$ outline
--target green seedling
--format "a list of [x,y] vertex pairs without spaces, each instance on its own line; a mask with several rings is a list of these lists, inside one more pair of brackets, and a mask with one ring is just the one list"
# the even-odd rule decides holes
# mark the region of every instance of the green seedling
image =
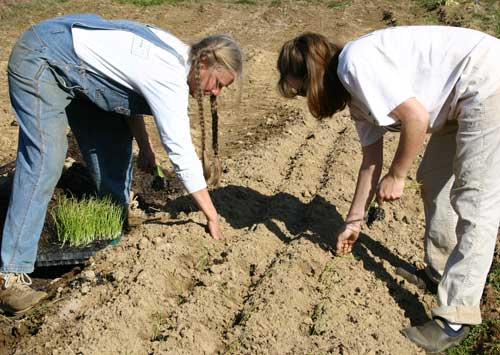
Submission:
[[165,176],[162,169],[160,165],[156,165],[153,172],[153,176],[152,188],[156,190],[161,190],[165,188]]
[[225,355],[230,355],[234,354],[241,348],[241,344],[239,340],[239,339],[230,344],[226,352],[225,351]]
[[114,239],[122,233],[123,213],[122,207],[113,202],[109,197],[99,199],[95,197],[85,197],[79,201],[73,197],[69,198],[63,195],[57,198],[57,207],[51,214],[54,220],[58,239],[62,245],[68,244],[71,246],[84,246],[96,240],[105,240]]
[[418,191],[421,189],[422,185],[422,183],[418,181],[410,180],[405,181],[404,192],[414,191],[412,190]]

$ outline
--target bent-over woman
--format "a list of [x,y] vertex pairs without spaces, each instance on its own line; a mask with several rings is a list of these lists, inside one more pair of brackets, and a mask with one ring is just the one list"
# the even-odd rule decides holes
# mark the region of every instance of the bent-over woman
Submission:
[[188,107],[189,94],[196,96],[200,106],[202,95],[211,94],[212,107],[216,107],[215,99],[222,89],[231,84],[242,72],[242,58],[240,48],[229,35],[208,36],[192,46],[188,46],[170,33],[158,28],[140,23],[122,20],[109,21],[92,14],[77,14],[50,19],[32,26],[19,38],[12,51],[8,65],[9,91],[12,105],[19,123],[19,142],[12,193],[2,238],[0,272],[0,307],[7,312],[16,314],[25,311],[41,300],[46,294],[29,288],[30,280],[26,273],[33,272],[37,248],[49,201],[62,171],[67,149],[66,127],[70,126],[91,172],[100,195],[107,195],[126,208],[129,202],[132,168],[132,140],[135,135],[141,150],[140,157],[154,163],[154,157],[140,114],[153,114],[159,135],[177,174],[186,189],[206,216],[208,230],[215,239],[221,238],[217,212],[209,196],[202,166],[191,140]]
[[[410,26],[378,30],[350,42],[342,48],[320,34],[306,33],[286,42],[281,49],[277,65],[280,73],[279,90],[284,97],[305,96],[311,113],[318,118],[328,117],[348,106],[359,136],[363,157],[351,206],[342,228],[336,234],[337,253],[349,253],[357,239],[368,207],[375,194],[379,202],[396,200],[402,196],[408,170],[422,148],[427,132],[432,134],[419,168],[417,180],[421,182],[426,221],[425,236],[425,258],[428,273],[438,284],[438,306],[432,310],[433,319],[420,326],[406,328],[403,334],[430,353],[442,351],[462,341],[471,325],[481,323],[480,300],[494,252],[500,219],[500,40],[475,30],[441,26]],[[383,161],[383,138],[386,131],[400,131],[399,144],[389,169],[381,178]]]

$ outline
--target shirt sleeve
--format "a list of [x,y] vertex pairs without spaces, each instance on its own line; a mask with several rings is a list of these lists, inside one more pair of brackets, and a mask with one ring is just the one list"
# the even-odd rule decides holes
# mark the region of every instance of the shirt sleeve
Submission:
[[402,72],[388,54],[375,46],[362,45],[351,49],[344,58],[344,62],[339,73],[339,77],[350,93],[364,104],[369,110],[369,114],[379,126],[385,126],[397,123],[394,119],[388,116],[395,108],[406,100],[415,96],[409,82]]
[[355,121],[355,127],[362,147],[370,145],[376,142],[383,137],[385,132],[383,128],[378,126],[375,126],[366,121]]
[[189,193],[203,189],[207,186],[203,174],[202,164],[196,152],[192,142],[188,112],[188,94],[189,90],[186,83],[177,82],[153,80],[143,87],[142,91],[151,108],[162,143],[174,167],[175,172]]
[[[135,89],[142,94],[150,106],[159,134],[162,143],[174,167],[176,174],[189,193],[199,191],[207,186],[204,178],[202,165],[192,141],[188,111],[189,88],[186,79],[186,68],[171,54],[164,51],[159,55],[152,54],[152,62],[142,64],[140,71],[132,72]],[[161,51],[158,47],[154,49]]]
[[362,118],[361,112],[354,107],[350,107],[351,118],[353,119],[358,136],[362,147],[370,145],[382,138],[386,131],[383,127],[377,126],[370,122],[366,119]]
[[[77,28],[73,30],[75,50],[81,59],[96,71],[142,95],[149,104],[154,117],[161,141],[174,167],[176,173],[188,192],[195,192],[206,187],[202,166],[192,142],[188,112],[188,101],[189,89],[186,81],[188,68],[173,54],[134,34],[127,31],[115,30],[90,30]],[[164,35],[166,43],[170,42],[180,51],[188,48],[169,35]]]

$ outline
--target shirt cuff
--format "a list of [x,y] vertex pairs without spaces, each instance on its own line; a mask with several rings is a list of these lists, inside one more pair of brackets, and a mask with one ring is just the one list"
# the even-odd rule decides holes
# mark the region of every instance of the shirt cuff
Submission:
[[203,171],[200,163],[196,168],[185,171],[176,173],[178,177],[181,181],[188,193],[192,193],[203,189],[207,187],[205,179],[203,175]]

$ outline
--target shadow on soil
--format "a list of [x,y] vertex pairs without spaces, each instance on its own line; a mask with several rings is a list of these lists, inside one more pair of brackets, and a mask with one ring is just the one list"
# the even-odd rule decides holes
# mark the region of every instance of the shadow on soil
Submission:
[[[343,220],[336,207],[320,196],[316,196],[308,203],[304,203],[291,194],[280,192],[272,196],[267,196],[247,187],[230,185],[210,192],[218,211],[233,228],[238,229],[247,228],[252,229],[259,224],[263,224],[282,241],[287,244],[298,238],[306,238],[316,243],[326,251],[333,252],[335,246],[334,233],[342,224]],[[368,234],[362,233],[353,251],[354,257],[362,261],[364,269],[375,274],[377,278],[385,282],[391,295],[412,323],[421,323],[428,320],[424,306],[419,302],[418,298],[395,279],[376,258],[386,260],[393,268],[400,267],[408,269],[412,266],[393,253],[379,242],[371,238]],[[188,213],[194,211],[194,206],[189,197],[181,197],[169,202],[165,208],[174,218],[181,212]],[[288,234],[284,233],[280,227],[275,221],[279,221],[285,224]],[[164,224],[174,224],[179,223],[174,221]]]

